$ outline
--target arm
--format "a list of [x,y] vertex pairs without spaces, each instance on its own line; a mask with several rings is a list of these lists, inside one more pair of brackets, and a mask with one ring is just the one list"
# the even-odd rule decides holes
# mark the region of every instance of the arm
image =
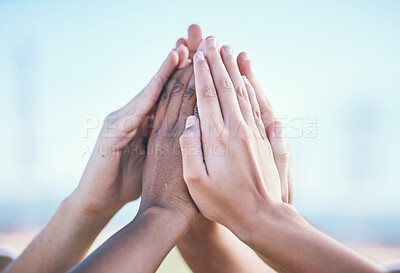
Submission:
[[165,257],[189,228],[190,223],[185,215],[181,211],[168,208],[154,206],[140,212],[131,223],[126,226],[107,241],[84,261],[69,272],[151,272],[155,272]]
[[[353,251],[341,245],[315,229],[299,216],[292,206],[282,202],[281,182],[275,163],[270,141],[266,136],[266,129],[261,118],[247,100],[248,83],[241,94],[240,100],[236,97],[232,82],[216,49],[216,41],[208,39],[205,54],[198,52],[194,58],[196,81],[196,92],[201,124],[197,119],[188,126],[181,137],[184,176],[191,195],[202,214],[208,218],[224,225],[244,242],[280,267],[288,271],[303,272],[380,272],[381,269],[372,262],[360,256]],[[218,155],[209,151],[209,147],[213,147],[213,151],[219,151]],[[324,258],[316,260],[316,256]]]
[[[6,273],[23,272],[41,273],[52,272],[65,272],[82,259],[92,243],[102,229],[119,209],[128,202],[138,198],[141,194],[143,166],[146,154],[137,148],[147,143],[146,135],[142,134],[141,128],[147,126],[146,115],[150,114],[160,94],[163,84],[178,65],[178,63],[187,61],[187,48],[180,46],[180,50],[172,51],[150,84],[125,106],[109,115],[106,119],[94,149],[77,188],[61,205],[41,233],[37,236],[20,256],[5,269]],[[123,152],[127,147],[131,153]]]
[[[331,238],[315,228],[311,225],[292,207],[285,204],[281,204],[274,206],[268,206],[260,204],[262,208],[255,217],[244,219],[245,224],[238,229],[237,235],[245,242],[278,265],[284,268],[289,272],[383,272],[383,268],[349,248]],[[268,234],[268,236],[260,236],[263,234]]]
[[183,257],[193,271],[194,272],[222,272],[275,272],[264,263],[256,254],[256,253],[242,242],[225,227],[217,223],[210,221],[200,214],[200,217],[190,230],[179,243],[178,247]]
[[71,199],[66,199],[60,206],[42,232],[35,238],[24,252],[12,263],[7,268],[5,272],[9,273],[18,272],[64,272],[82,259],[90,246],[99,233],[109,220],[111,216],[99,216],[84,214],[73,203]]
[[187,231],[191,224],[198,218],[198,210],[191,199],[182,175],[182,161],[179,143],[179,137],[182,133],[186,117],[193,113],[195,104],[193,66],[190,63],[185,69],[174,73],[167,83],[156,110],[153,132],[150,137],[147,149],[148,154],[143,172],[143,185],[141,202],[138,214],[134,220],[112,237],[95,252],[76,267],[71,272],[128,272],[132,271],[141,272],[154,272],[168,253],[177,243]]

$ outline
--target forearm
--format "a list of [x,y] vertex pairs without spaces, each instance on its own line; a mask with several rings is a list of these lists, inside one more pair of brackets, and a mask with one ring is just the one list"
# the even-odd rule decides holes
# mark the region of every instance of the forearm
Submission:
[[20,272],[42,273],[49,272],[65,272],[79,262],[84,256],[96,237],[107,223],[112,216],[104,216],[84,215],[68,197],[59,207],[47,225],[18,258],[6,268],[5,272],[9,273]]
[[334,273],[339,272],[382,272],[382,270],[378,265],[324,234],[312,226],[296,212],[294,208],[285,204],[283,204],[276,208],[265,210],[261,209],[260,213],[250,221],[252,223],[242,228],[238,236],[250,246],[264,256],[267,257],[275,264],[289,272],[330,272]]
[[134,220],[118,232],[108,240],[85,260],[70,271],[73,272],[155,272],[165,257],[183,236],[189,228],[190,223],[185,215],[169,209],[158,207],[151,207],[137,214]]
[[210,223],[205,227],[197,226],[189,231],[179,243],[178,247],[183,257],[194,273],[223,272],[275,272],[264,263],[254,252],[227,229],[221,225],[214,223]]

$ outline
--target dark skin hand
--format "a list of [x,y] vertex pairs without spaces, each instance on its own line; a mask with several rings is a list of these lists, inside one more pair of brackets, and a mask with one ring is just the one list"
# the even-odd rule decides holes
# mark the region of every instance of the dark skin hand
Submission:
[[153,131],[150,137],[148,145],[148,156],[144,167],[143,178],[143,196],[140,211],[145,209],[151,205],[158,205],[162,207],[169,206],[174,206],[180,210],[191,219],[198,213],[196,208],[190,196],[183,178],[182,171],[182,160],[179,142],[179,138],[184,130],[185,122],[187,117],[193,114],[196,102],[195,97],[193,65],[189,64],[183,71],[177,71],[172,75],[163,92],[157,107]]

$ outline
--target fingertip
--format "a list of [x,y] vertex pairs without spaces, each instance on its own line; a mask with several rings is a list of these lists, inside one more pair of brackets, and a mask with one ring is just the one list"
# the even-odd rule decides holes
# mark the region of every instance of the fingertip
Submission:
[[163,84],[165,84],[167,80],[177,66],[179,62],[179,55],[177,51],[176,50],[172,50],[169,54],[157,73],[156,75],[161,78]]
[[206,46],[206,41],[204,40],[202,41],[201,42],[198,47],[197,52],[199,51],[203,51],[204,53]]
[[237,62],[242,62],[246,60],[250,60],[249,59],[247,52],[241,52],[238,56],[237,58]]
[[268,138],[276,139],[278,138],[282,138],[283,136],[283,126],[282,122],[276,120],[271,123],[271,124],[267,129]]
[[197,49],[202,40],[202,31],[199,25],[196,24],[192,24],[188,29],[188,44],[189,52],[191,52],[193,54]]
[[181,38],[177,40],[176,44],[176,48],[177,48],[181,45],[183,44],[183,45],[187,46],[187,39],[183,38]]
[[188,49],[185,45],[181,44],[176,50],[179,56],[179,64],[178,68],[180,69],[185,67],[188,62],[187,63],[189,56],[189,51]]
[[194,62],[195,64],[200,62],[205,61],[205,57],[203,52],[202,51],[198,51],[194,56]]
[[221,55],[225,57],[226,56],[233,56],[233,48],[229,45],[223,45],[220,50]]
[[189,26],[188,31],[188,35],[192,35],[195,34],[197,35],[202,33],[202,31],[201,27],[197,24],[193,24]]
[[198,132],[199,124],[199,122],[196,116],[192,115],[188,117],[185,124],[185,128],[184,132],[182,136],[197,136]]
[[178,63],[179,59],[179,55],[177,51],[176,50],[172,50],[169,55],[167,59],[170,63],[171,65],[175,65],[175,67]]

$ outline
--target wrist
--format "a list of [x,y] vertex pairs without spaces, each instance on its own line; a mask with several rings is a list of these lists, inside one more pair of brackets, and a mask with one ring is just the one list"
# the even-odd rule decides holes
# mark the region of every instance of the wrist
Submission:
[[60,205],[59,210],[66,214],[70,220],[80,224],[82,227],[89,226],[94,224],[97,226],[101,225],[105,226],[115,213],[111,212],[105,213],[96,212],[96,213],[87,210],[84,203],[75,190],[71,195],[64,199]]
[[294,207],[288,204],[282,202],[264,204],[259,207],[256,212],[247,214],[247,217],[243,217],[243,221],[235,227],[230,229],[234,234],[245,243],[250,245],[258,240],[260,234],[268,234],[273,236],[281,231],[283,226],[284,227],[296,228],[305,227],[309,225],[302,217]]
[[138,213],[135,218],[143,218],[162,217],[162,218],[166,217],[170,217],[170,219],[182,226],[186,227],[189,229],[193,224],[196,220],[198,216],[197,208],[191,209],[187,208],[185,209],[178,207],[170,205],[153,204],[148,206],[140,206]]

